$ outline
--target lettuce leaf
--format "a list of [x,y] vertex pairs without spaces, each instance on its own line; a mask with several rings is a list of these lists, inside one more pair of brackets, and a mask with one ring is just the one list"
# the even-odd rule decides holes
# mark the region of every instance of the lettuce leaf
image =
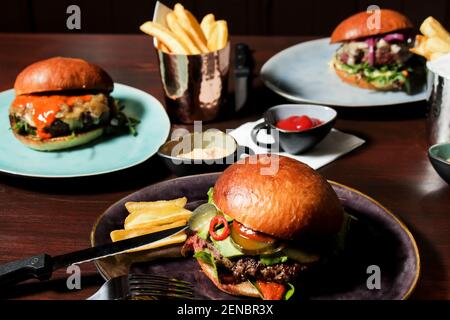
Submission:
[[216,264],[214,258],[212,254],[209,250],[201,250],[203,251],[198,251],[194,254],[194,258],[199,259],[205,263],[213,267],[214,271],[214,275],[216,279],[220,282],[220,279],[218,275],[217,265]]
[[256,280],[247,280],[258,292],[258,293],[263,300],[264,298],[264,297],[259,287],[256,282]]
[[20,117],[14,116],[15,126],[10,128],[19,134],[26,135],[36,135],[36,130],[35,128],[30,126],[27,122],[21,119]]
[[405,85],[406,90],[409,90],[409,78],[408,74],[414,71],[412,68],[401,64],[397,64],[385,65],[378,67],[371,66],[366,62],[359,64],[353,65],[349,65],[342,62],[335,58],[335,64],[336,68],[347,73],[351,75],[359,74],[367,81],[373,85],[377,87],[384,87],[395,82],[397,82],[402,85]]
[[213,198],[214,189],[212,186],[208,191],[207,193],[208,197],[208,203],[215,205]]
[[261,255],[260,258],[260,262],[265,265],[268,266],[280,263],[283,263],[287,261],[288,259],[288,257],[286,255],[282,254],[273,254],[271,255]]
[[227,258],[232,258],[245,255],[244,254],[244,253],[233,245],[233,244],[230,237],[227,237],[227,238],[221,241],[217,241],[213,239],[211,239],[212,243],[213,243],[215,248],[218,250],[221,255]]
[[207,193],[208,197],[208,203],[213,205],[216,206],[217,210],[225,217],[228,222],[230,222],[234,220],[234,219],[226,214],[220,210],[214,202],[213,197],[214,192],[214,188],[212,187],[211,186]]
[[287,285],[289,288],[286,292],[284,296],[284,300],[288,300],[293,296],[295,292],[295,288],[291,283],[287,283]]

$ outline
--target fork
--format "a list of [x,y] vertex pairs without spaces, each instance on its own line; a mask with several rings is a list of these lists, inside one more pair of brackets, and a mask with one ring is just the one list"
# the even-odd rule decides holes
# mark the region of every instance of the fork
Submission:
[[136,299],[194,299],[194,293],[192,284],[186,281],[176,279],[163,276],[147,274],[129,274],[119,277],[113,278],[104,283],[100,289],[93,295],[86,300],[113,300]]

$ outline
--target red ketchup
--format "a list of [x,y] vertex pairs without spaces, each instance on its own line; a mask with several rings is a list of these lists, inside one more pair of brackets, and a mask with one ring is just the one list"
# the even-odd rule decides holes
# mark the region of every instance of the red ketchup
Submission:
[[283,119],[277,122],[276,125],[277,128],[290,131],[302,131],[310,129],[319,125],[323,123],[322,122],[321,120],[315,118],[311,118],[305,115],[301,115],[303,116],[291,116],[285,119]]

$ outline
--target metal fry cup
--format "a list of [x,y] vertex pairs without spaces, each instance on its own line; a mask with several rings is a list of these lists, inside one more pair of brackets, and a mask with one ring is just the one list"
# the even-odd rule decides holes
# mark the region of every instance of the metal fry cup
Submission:
[[436,70],[431,70],[429,67],[428,78],[428,115],[428,124],[427,126],[430,146],[439,143],[450,142],[450,77],[442,75]]
[[173,121],[188,124],[198,121],[210,121],[214,119],[219,115],[220,111],[226,100],[228,91],[228,77],[230,62],[230,42],[222,50],[196,55],[185,55],[169,54],[157,49],[160,70],[161,80],[165,96],[167,111]]

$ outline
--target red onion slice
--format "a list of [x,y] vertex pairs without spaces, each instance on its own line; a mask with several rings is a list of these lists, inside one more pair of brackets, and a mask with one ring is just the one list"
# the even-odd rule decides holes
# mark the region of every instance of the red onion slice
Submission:
[[373,66],[375,63],[375,39],[373,38],[369,38],[364,41],[368,44],[369,51],[368,52],[368,61],[370,66]]
[[395,41],[404,41],[405,39],[405,38],[404,34],[398,33],[391,33],[393,34],[389,34],[383,37],[384,40],[388,42]]

